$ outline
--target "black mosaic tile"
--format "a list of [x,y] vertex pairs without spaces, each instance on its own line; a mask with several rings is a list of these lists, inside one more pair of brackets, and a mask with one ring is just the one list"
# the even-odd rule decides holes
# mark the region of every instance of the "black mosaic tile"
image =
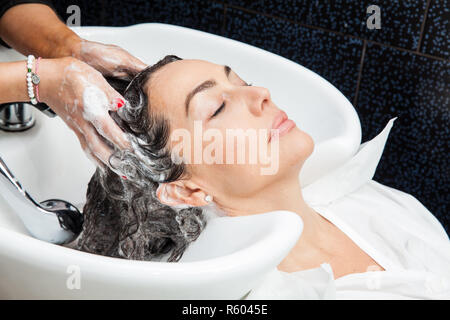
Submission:
[[428,11],[426,23],[423,36],[421,51],[431,55],[443,57],[448,59],[450,56],[450,36],[449,32],[450,28],[449,22],[450,18],[450,0],[432,0]]
[[81,26],[100,26],[104,24],[106,13],[104,7],[104,1],[75,0],[59,0],[57,1],[53,0],[52,3],[60,18],[66,23],[67,19],[72,15],[73,11],[67,12],[67,8],[72,5],[76,5],[80,8],[80,12],[81,16],[80,18]]
[[108,13],[106,17],[106,25],[117,26],[133,25],[138,23],[155,22],[173,24],[196,29],[216,34],[220,34],[223,23],[224,9],[222,4],[216,3],[206,0],[192,0],[194,1],[176,0],[169,1],[163,0],[152,0],[148,1],[142,0],[131,0],[125,1],[113,0],[108,2]]
[[376,181],[414,195],[421,202],[444,224],[450,235],[450,217],[448,213],[450,198],[448,187],[450,185],[449,158],[450,105],[449,62],[420,56],[407,52],[380,46],[373,44],[369,44],[366,52],[356,109],[360,117],[363,131],[363,142],[373,138],[386,124],[389,119],[398,116],[392,129],[383,155],[374,177]]
[[[228,4],[245,8],[310,25],[328,29],[355,36],[408,49],[417,49],[422,24],[426,7],[426,0],[393,1],[389,0],[305,0],[224,0]],[[369,15],[366,9],[371,5],[379,5],[381,14],[381,29],[368,30],[366,22]]]
[[362,41],[303,27],[278,19],[266,17],[228,8],[226,15],[225,30],[225,36],[262,48],[290,59],[312,70],[328,80],[340,90],[352,102],[356,86],[358,71],[362,49]]

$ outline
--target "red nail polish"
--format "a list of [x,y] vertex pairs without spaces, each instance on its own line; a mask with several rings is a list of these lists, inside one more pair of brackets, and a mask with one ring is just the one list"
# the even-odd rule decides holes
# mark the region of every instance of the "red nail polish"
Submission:
[[117,98],[118,103],[117,101],[117,107],[120,108],[125,104],[124,100],[120,98]]
[[127,177],[126,176],[122,176],[123,179],[127,180]]

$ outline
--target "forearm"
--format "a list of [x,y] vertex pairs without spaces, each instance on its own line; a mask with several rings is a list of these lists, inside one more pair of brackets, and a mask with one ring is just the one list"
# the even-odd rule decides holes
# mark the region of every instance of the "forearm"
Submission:
[[[21,102],[30,101],[28,94],[26,75],[27,73],[26,60],[0,63],[0,103],[15,102]],[[67,58],[57,59],[41,59],[39,65],[38,76],[40,77],[39,92],[40,101],[46,103],[49,101],[49,96],[54,95],[58,93],[58,89],[62,81],[61,78],[64,68],[76,59],[68,57]],[[32,70],[36,71],[36,61]]]
[[27,71],[26,66],[26,62],[24,59],[23,61],[0,63],[0,103],[26,101],[30,100],[28,96],[27,90],[26,75]]
[[62,22],[51,8],[42,4],[22,4],[13,7],[6,12],[0,20],[0,37],[13,48],[25,55],[31,54],[47,58],[55,58],[69,56],[73,55],[73,51],[80,41],[79,37]]

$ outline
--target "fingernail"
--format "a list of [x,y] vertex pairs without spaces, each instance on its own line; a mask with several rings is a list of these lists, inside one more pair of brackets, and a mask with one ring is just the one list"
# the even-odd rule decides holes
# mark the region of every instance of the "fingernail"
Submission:
[[121,108],[125,103],[123,99],[119,98],[115,99],[117,100],[117,108]]
[[127,177],[126,176],[122,176],[123,179],[127,180]]

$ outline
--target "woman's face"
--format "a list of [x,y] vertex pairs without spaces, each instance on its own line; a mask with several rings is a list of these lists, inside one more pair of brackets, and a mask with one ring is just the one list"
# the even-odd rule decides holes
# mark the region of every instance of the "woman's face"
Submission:
[[[284,121],[283,112],[273,103],[268,89],[249,85],[228,67],[200,60],[181,60],[170,63],[154,73],[147,85],[151,113],[160,113],[169,120],[171,131],[170,148],[187,161],[188,179],[200,189],[213,196],[215,202],[220,202],[226,208],[226,201],[234,201],[241,197],[249,197],[281,179],[297,177],[301,167],[308,156],[312,153],[314,145],[310,135],[300,130],[292,121]],[[279,138],[270,135],[273,127],[278,127]],[[238,162],[239,152],[244,152],[245,158]],[[187,132],[191,138],[182,140],[181,136],[186,137]],[[262,157],[261,152],[267,156]]]

